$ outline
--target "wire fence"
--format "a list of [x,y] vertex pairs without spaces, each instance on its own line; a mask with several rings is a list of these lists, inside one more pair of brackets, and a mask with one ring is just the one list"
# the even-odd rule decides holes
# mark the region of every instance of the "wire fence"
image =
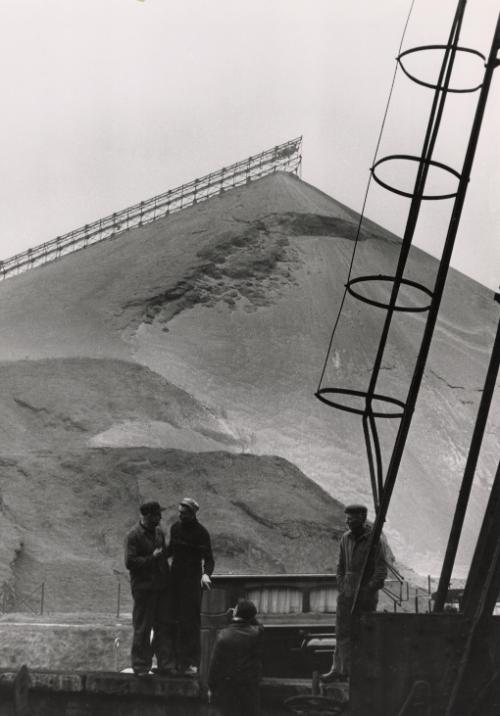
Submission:
[[26,594],[19,594],[16,589],[8,583],[4,583],[0,589],[0,613],[5,614],[11,612],[19,612],[33,614],[43,614],[45,610],[45,583],[43,582]]
[[299,173],[301,165],[301,152],[302,138],[301,136],[269,149],[182,185],[67,233],[49,241],[0,261],[0,279],[4,279],[58,259],[63,256],[114,236],[130,229],[142,226],[194,205],[229,190],[278,171],[286,171],[292,173]]
[[[49,577],[34,587],[19,589],[7,582],[0,586],[0,614],[19,613],[33,615],[72,613],[98,613],[118,618],[131,616],[132,602],[129,574],[116,571],[114,575],[104,576],[94,580],[70,575],[66,583],[64,575]],[[336,588],[332,591],[331,574],[321,576],[313,589],[304,582],[311,579],[311,575],[290,575],[268,576],[220,575],[214,578],[218,589],[232,590],[233,598],[244,588],[246,597],[256,602],[263,613],[280,611],[279,599],[285,604],[284,612],[299,612],[305,608],[294,609],[291,601],[298,593],[301,604],[307,592],[307,612],[335,612]],[[394,612],[400,611],[420,613],[433,611],[433,596],[430,576],[427,587],[420,587],[409,583],[392,565],[388,565],[389,573],[383,592],[389,601],[378,606],[385,609],[390,603]],[[331,592],[327,595],[323,594],[325,585]],[[280,583],[287,580],[287,584]]]
[[44,581],[29,591],[21,591],[6,582],[0,587],[0,616],[12,613],[43,616],[48,614],[76,612],[95,612],[120,617],[131,612],[132,604],[129,579],[126,575],[116,579],[112,578],[100,580],[92,585],[90,589],[85,590],[85,580],[81,579],[81,584],[74,584],[75,589],[69,594],[62,597],[60,585],[50,581]]

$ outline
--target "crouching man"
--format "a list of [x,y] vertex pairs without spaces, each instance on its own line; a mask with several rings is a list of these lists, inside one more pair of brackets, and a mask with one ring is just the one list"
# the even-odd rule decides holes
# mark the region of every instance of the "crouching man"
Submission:
[[262,646],[263,628],[256,619],[256,608],[252,601],[240,599],[235,607],[231,624],[218,634],[211,657],[208,680],[209,696],[220,709],[221,716],[260,716],[260,684],[262,673]]
[[153,656],[156,656],[158,674],[165,675],[175,666],[173,637],[174,633],[174,625],[172,617],[172,597],[164,531],[160,527],[162,509],[157,501],[147,501],[140,506],[140,521],[128,534],[125,541],[125,565],[130,572],[131,588],[133,599],[133,640],[131,653],[132,667],[136,676],[145,676],[150,672]]

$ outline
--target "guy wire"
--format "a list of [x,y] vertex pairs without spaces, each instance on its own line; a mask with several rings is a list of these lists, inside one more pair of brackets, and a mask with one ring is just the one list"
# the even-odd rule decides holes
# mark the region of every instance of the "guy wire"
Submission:
[[[367,183],[354,241],[354,246],[348,271],[348,275],[340,305],[338,311],[330,337],[328,346],[316,393],[320,390],[326,370],[335,334],[340,318],[347,293],[347,284],[350,280],[356,251],[359,239],[372,177],[371,171]],[[416,0],[411,0],[409,9],[401,37],[395,67],[379,133],[372,163],[372,167],[375,164],[378,154],[386,122],[394,88],[399,65],[398,59],[402,49],[407,30]]]

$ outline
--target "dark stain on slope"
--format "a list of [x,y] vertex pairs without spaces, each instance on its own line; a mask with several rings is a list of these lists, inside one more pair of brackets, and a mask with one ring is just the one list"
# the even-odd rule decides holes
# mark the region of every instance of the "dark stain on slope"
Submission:
[[[238,221],[238,231],[226,231],[220,233],[198,251],[199,264],[195,266],[174,285],[150,298],[145,304],[142,319],[146,323],[151,323],[156,319],[166,325],[171,318],[184,310],[197,305],[213,306],[220,301],[232,308],[240,298],[245,300],[244,311],[254,311],[260,307],[269,305],[291,284],[297,284],[293,271],[300,265],[299,253],[290,245],[289,236],[315,236],[354,239],[357,231],[357,223],[335,217],[317,214],[279,213],[260,218],[254,221]],[[363,230],[360,235],[363,240],[374,234]]]
[[[326,215],[305,213],[283,213],[279,214],[273,214],[266,218],[267,226],[270,228],[278,229],[289,236],[321,236],[340,237],[352,240],[356,238],[357,228],[357,223],[340,218]],[[364,240],[370,236],[364,230],[359,237]]]

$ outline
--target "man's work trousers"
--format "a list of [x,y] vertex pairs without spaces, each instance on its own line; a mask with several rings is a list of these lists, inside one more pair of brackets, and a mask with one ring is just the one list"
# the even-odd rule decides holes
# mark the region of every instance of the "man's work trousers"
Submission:
[[176,648],[177,666],[178,670],[184,670],[189,666],[199,666],[200,658],[200,635],[201,619],[200,615],[202,594],[200,583],[200,574],[181,573],[173,570],[174,612],[177,623],[177,631]]
[[260,707],[260,687],[258,683],[250,682],[236,682],[228,680],[221,685],[217,690],[215,697],[215,703],[219,710],[220,716],[260,716],[261,712]]
[[132,617],[133,625],[133,640],[131,654],[132,668],[138,672],[149,671],[152,665],[153,656],[156,656],[157,663],[159,670],[167,670],[175,667],[174,652],[174,625],[172,621],[171,606],[171,595],[168,590],[135,590],[132,594],[134,602]]
[[[340,593],[337,600],[336,623],[336,646],[334,655],[333,666],[335,670],[341,674],[348,676],[350,675],[351,660],[351,611],[353,604],[353,597]],[[361,592],[360,595],[359,607],[361,612],[371,612],[376,610],[378,599],[378,593],[373,591],[365,593]]]

